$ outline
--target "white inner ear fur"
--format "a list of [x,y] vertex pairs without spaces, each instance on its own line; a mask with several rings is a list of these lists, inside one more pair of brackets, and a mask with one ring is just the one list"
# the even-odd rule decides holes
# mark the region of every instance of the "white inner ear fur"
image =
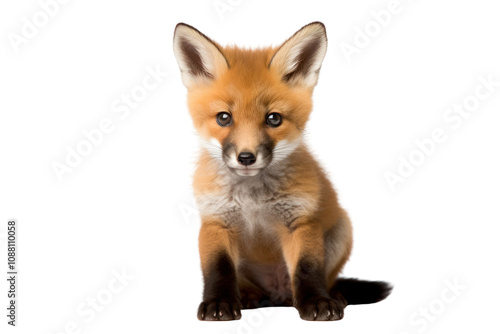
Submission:
[[[327,40],[325,30],[323,25],[319,23],[314,23],[304,27],[296,33],[279,48],[271,61],[270,68],[277,70],[280,75],[285,76],[290,73],[296,71],[301,61],[310,62],[306,72],[293,77],[289,83],[292,85],[297,84],[301,84],[311,88],[315,86],[319,76],[319,72],[326,53],[327,45]],[[306,48],[317,41],[317,50],[310,58],[302,59],[302,54],[305,48]]]
[[[182,24],[176,28],[174,36],[174,53],[180,68],[183,84],[188,88],[198,85],[203,85],[215,78],[219,77],[228,67],[225,57],[214,43],[195,29]],[[211,76],[207,76],[199,72],[192,73],[193,61],[183,50],[182,43],[189,43],[196,51],[201,59],[203,65],[204,71]]]

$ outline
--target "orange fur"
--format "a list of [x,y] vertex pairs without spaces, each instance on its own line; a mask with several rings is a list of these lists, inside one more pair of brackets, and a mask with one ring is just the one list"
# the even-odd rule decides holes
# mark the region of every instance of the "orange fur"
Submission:
[[[285,265],[291,280],[291,292],[294,299],[297,294],[294,274],[301,259],[307,258],[323,272],[325,285],[328,290],[332,288],[339,273],[348,259],[352,248],[352,231],[349,218],[338,202],[336,193],[326,175],[300,139],[312,109],[312,94],[326,46],[326,36],[323,25],[315,23],[305,27],[281,46],[252,50],[235,47],[222,47],[192,28],[181,25],[174,40],[176,53],[188,92],[188,107],[196,130],[209,148],[203,146],[194,176],[193,186],[202,217],[199,246],[203,271],[208,272],[215,262],[215,256],[224,250],[234,262],[241,291],[250,289],[250,294],[265,291],[264,284],[259,282],[258,273],[252,271],[255,266]],[[254,176],[238,178],[227,168],[223,148],[232,144],[235,156],[240,152],[258,152],[264,144],[276,150],[281,144],[285,153],[273,151],[273,160]],[[266,126],[266,116],[276,112],[282,116],[282,124],[276,127]],[[231,126],[222,126],[215,121],[219,112],[228,112],[232,118]],[[268,169],[278,170],[272,173]]]

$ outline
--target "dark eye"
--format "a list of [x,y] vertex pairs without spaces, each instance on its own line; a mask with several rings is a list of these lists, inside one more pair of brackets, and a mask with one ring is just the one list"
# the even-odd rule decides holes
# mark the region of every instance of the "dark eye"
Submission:
[[274,127],[278,127],[282,122],[282,118],[280,114],[278,113],[271,113],[267,115],[267,119],[266,121],[269,126]]
[[230,125],[232,121],[232,118],[230,114],[226,112],[219,112],[216,117],[216,120],[219,125],[223,127]]

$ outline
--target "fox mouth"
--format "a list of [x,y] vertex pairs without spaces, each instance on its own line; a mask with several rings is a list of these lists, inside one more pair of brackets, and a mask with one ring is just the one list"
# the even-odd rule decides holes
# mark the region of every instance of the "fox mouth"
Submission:
[[248,167],[242,167],[244,166],[236,168],[234,167],[229,167],[231,171],[232,171],[238,175],[243,176],[254,176],[258,174],[264,168]]

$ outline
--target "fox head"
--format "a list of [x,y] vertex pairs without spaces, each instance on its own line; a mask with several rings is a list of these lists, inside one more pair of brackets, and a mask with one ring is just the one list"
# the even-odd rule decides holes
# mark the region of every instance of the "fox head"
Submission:
[[180,68],[182,80],[188,91],[188,106],[195,126],[210,157],[222,162],[234,173],[241,176],[253,176],[269,167],[285,163],[302,142],[302,134],[312,108],[312,91],[318,80],[319,71],[326,52],[327,44],[326,30],[322,23],[314,22],[302,28],[280,46],[253,50],[221,46],[191,26],[181,23],[177,25],[174,35],[174,52]]

